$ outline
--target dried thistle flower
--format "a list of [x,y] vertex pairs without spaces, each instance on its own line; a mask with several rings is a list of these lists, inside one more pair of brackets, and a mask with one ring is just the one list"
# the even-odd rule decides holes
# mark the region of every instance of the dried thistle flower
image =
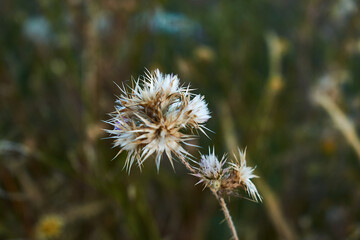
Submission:
[[208,108],[203,96],[191,93],[192,90],[188,87],[180,86],[180,82],[177,75],[167,74],[162,74],[157,68],[153,74],[146,72],[145,75],[134,82],[134,87],[127,90],[124,87],[120,89],[122,93],[116,102],[115,111],[110,114],[111,120],[105,121],[115,127],[111,130],[106,130],[114,141],[114,147],[120,147],[120,151],[115,157],[119,155],[122,151],[129,151],[124,166],[129,172],[135,161],[140,168],[142,164],[151,155],[156,154],[156,166],[159,171],[160,162],[164,152],[173,166],[172,154],[184,160],[190,154],[183,148],[183,144],[190,145],[187,141],[193,139],[193,135],[184,133],[185,130],[199,130],[204,133],[205,126],[203,125],[210,117]]
[[[253,200],[257,202],[262,201],[262,198],[258,192],[256,186],[252,183],[251,179],[259,177],[253,174],[254,168],[246,166],[246,150],[242,151],[238,148],[239,154],[239,159],[234,153],[234,160],[229,163],[225,154],[219,162],[218,158],[215,156],[214,149],[212,153],[209,150],[209,155],[201,155],[201,161],[197,169],[197,173],[192,175],[199,177],[201,180],[197,183],[204,182],[205,186],[210,188],[221,194],[231,194],[240,188],[246,190]],[[225,167],[225,163],[227,163],[227,167]]]
[[213,147],[213,151],[209,150],[209,155],[201,155],[201,159],[199,164],[199,168],[196,168],[198,172],[198,173],[192,175],[199,177],[201,179],[200,180],[197,184],[204,182],[205,187],[210,187],[216,189],[214,190],[219,190],[224,172],[223,166],[224,166],[226,160],[226,156],[224,155],[220,161],[218,159],[216,155],[215,157],[215,151]]

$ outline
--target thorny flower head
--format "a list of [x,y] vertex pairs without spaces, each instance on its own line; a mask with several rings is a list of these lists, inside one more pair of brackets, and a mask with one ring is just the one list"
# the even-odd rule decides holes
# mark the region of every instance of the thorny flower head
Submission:
[[209,155],[201,155],[201,159],[199,164],[199,168],[195,168],[198,170],[198,173],[192,175],[199,177],[201,179],[200,180],[197,184],[204,182],[205,187],[211,187],[217,190],[218,190],[221,185],[221,180],[223,176],[224,172],[223,167],[225,163],[226,159],[226,158],[225,154],[220,161],[218,159],[216,155],[215,157],[215,151],[213,147],[213,151],[209,150]]
[[129,171],[135,162],[140,167],[147,158],[154,154],[156,155],[156,164],[158,171],[164,152],[173,166],[172,155],[182,158],[188,157],[188,152],[183,148],[183,144],[192,145],[187,142],[192,139],[194,135],[183,133],[187,130],[194,131],[199,130],[204,133],[205,128],[204,124],[210,117],[208,108],[203,96],[192,93],[188,86],[181,85],[177,75],[167,74],[162,74],[157,68],[153,74],[146,72],[144,76],[135,81],[133,88],[129,87],[128,90],[124,87],[120,89],[122,93],[116,102],[115,111],[110,114],[111,120],[105,121],[115,127],[111,130],[106,130],[114,140],[114,147],[120,147],[120,151],[115,157],[119,155],[123,150],[128,151],[128,153],[124,167]]
[[[256,187],[250,179],[259,177],[254,174],[254,168],[246,166],[246,150],[242,151],[238,149],[239,153],[239,157],[234,154],[234,160],[228,162],[225,154],[219,162],[218,158],[215,156],[214,149],[212,153],[209,150],[209,155],[201,155],[201,161],[197,169],[198,173],[194,174],[196,176],[200,178],[200,182],[204,182],[205,186],[210,188],[222,194],[231,194],[240,188],[246,190],[248,194],[253,200],[257,202],[262,201],[262,198],[258,192]],[[225,168],[225,163],[228,165]]]

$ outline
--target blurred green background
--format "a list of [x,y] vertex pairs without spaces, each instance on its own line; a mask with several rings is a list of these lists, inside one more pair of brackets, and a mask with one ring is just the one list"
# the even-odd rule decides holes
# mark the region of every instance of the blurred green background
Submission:
[[[202,134],[197,143],[204,147],[199,151],[206,153],[207,147],[215,145],[218,155],[247,146],[249,166],[257,166],[255,171],[261,178],[254,181],[264,199],[264,204],[257,204],[238,197],[227,199],[240,239],[360,239],[360,144],[358,135],[360,127],[360,4],[358,0],[259,0],[221,1],[217,0],[165,1],[115,0],[94,1],[76,0],[5,0],[0,2],[0,239],[180,239],[229,239],[231,235],[217,202],[210,192],[195,184],[197,179],[189,174],[181,164],[177,163],[174,172],[166,158],[162,163],[158,174],[153,160],[147,160],[142,172],[135,167],[129,175],[122,169],[126,153],[111,161],[116,152],[102,129],[110,127],[102,122],[114,108],[114,101],[120,92],[114,83],[130,82],[131,76],[137,78],[146,69],[178,74],[183,83],[191,83],[197,93],[204,94],[213,115],[206,126],[216,132],[208,139]],[[55,217],[47,228],[42,225],[49,215]],[[38,231],[49,231],[41,237]],[[189,149],[194,154],[198,156],[197,150]]]

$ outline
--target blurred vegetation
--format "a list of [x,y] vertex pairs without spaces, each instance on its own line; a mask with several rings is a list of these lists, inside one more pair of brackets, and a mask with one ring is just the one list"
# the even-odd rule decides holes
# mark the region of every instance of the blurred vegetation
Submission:
[[255,182],[264,198],[264,204],[258,204],[236,197],[230,199],[229,207],[241,239],[360,239],[360,147],[358,134],[360,125],[360,3],[356,0],[305,0],[203,1],[77,0],[58,1],[54,0],[4,0],[0,4],[0,239],[39,239],[38,229],[46,229],[41,238],[52,239],[230,239],[230,234],[216,200],[200,186],[194,186],[196,181],[181,164],[177,164],[175,173],[167,161],[163,161],[158,175],[153,161],[147,161],[142,172],[134,168],[130,176],[122,170],[125,154],[110,162],[117,150],[112,148],[102,129],[110,127],[101,122],[114,108],[115,95],[120,93],[114,83],[129,82],[132,76],[136,78],[147,69],[152,70],[157,67],[167,73],[173,72],[206,96],[212,115],[207,127],[215,131],[210,140],[203,136],[196,142],[206,149],[214,144],[219,155],[238,146],[247,147],[250,165],[257,165],[256,173],[262,177]]

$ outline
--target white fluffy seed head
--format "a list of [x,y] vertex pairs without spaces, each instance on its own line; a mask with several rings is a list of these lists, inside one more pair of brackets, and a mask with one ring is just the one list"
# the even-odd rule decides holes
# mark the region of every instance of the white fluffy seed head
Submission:
[[116,101],[115,111],[109,115],[112,117],[106,122],[112,125],[114,129],[106,130],[111,135],[110,138],[114,139],[114,147],[120,147],[119,155],[123,150],[128,151],[128,156],[125,163],[125,166],[129,172],[132,166],[136,162],[140,168],[145,160],[152,155],[156,155],[156,165],[158,170],[163,154],[165,153],[173,166],[172,155],[182,158],[186,158],[189,154],[182,146],[194,137],[183,132],[187,129],[198,129],[203,131],[204,124],[210,117],[206,102],[202,96],[193,94],[189,88],[180,86],[179,78],[175,75],[169,74],[162,74],[157,68],[153,74],[146,72],[145,76],[134,82],[134,86],[127,91],[124,87],[120,89],[122,93]]

